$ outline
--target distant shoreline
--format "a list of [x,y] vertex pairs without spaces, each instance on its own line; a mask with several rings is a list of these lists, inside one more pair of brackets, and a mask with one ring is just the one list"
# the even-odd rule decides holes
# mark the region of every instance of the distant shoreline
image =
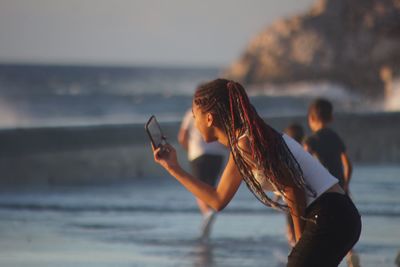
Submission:
[[3,68],[41,68],[65,68],[88,69],[117,69],[138,69],[136,68],[145,69],[152,69],[169,70],[167,69],[180,70],[190,69],[203,70],[201,69],[207,70],[211,69],[220,70],[224,69],[227,66],[207,65],[201,65],[179,64],[121,64],[113,64],[101,63],[97,64],[93,63],[62,63],[40,62],[0,62],[0,70]]

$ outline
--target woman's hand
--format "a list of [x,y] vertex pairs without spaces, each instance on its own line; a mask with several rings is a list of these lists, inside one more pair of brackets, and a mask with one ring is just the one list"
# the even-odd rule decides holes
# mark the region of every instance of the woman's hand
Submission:
[[179,167],[179,162],[178,164],[176,149],[175,151],[174,147],[167,143],[156,149],[152,146],[154,158],[156,163],[160,164],[163,167],[169,172],[175,168]]

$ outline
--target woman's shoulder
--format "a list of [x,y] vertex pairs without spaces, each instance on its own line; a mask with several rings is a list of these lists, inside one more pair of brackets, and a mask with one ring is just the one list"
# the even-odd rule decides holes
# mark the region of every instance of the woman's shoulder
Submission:
[[249,137],[246,131],[242,134],[238,136],[240,137],[237,138],[236,144],[239,149],[245,152],[250,153],[251,150]]

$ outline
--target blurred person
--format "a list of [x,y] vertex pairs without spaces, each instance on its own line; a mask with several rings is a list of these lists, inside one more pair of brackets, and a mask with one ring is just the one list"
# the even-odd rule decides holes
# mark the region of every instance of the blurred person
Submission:
[[304,148],[319,160],[327,169],[330,173],[338,179],[340,184],[346,193],[349,193],[349,186],[352,170],[352,165],[346,151],[345,144],[337,133],[329,127],[330,124],[333,120],[333,107],[330,101],[319,97],[310,104],[308,112],[308,124],[313,134],[307,138],[304,143]]
[[[192,111],[190,108],[184,116],[178,135],[178,141],[187,152],[187,154],[191,169],[191,173],[194,177],[211,186],[215,187],[218,178],[222,169],[225,156],[227,154],[227,150],[224,146],[217,142],[205,143],[200,134],[194,125]],[[197,204],[203,216],[203,220],[201,232],[201,240],[207,240],[209,236],[213,222],[217,213],[208,206],[205,202],[198,198],[197,199]]]
[[[176,151],[169,143],[162,148],[153,148],[155,162],[161,165],[189,191],[217,211],[224,209],[233,198],[243,180],[251,191],[264,205],[290,213],[294,224],[296,244],[289,255],[287,267],[338,266],[342,259],[358,240],[361,232],[361,218],[352,201],[339,185],[337,179],[333,176],[297,142],[287,135],[278,132],[263,121],[251,104],[244,89],[239,83],[223,79],[216,79],[198,87],[194,95],[192,109],[196,127],[206,142],[218,141],[230,150],[230,156],[216,189],[196,178],[181,168]],[[281,204],[268,197],[267,191],[274,191],[284,196],[285,203]]]
[[295,123],[291,123],[284,129],[284,133],[285,133],[296,141],[300,144],[304,144],[303,143],[305,136],[303,128],[300,124]]
[[[352,165],[346,151],[346,147],[343,141],[337,133],[329,127],[330,124],[333,120],[333,106],[329,100],[321,98],[317,98],[310,104],[308,112],[308,123],[313,134],[306,139],[304,143],[304,148],[319,160],[327,169],[332,175],[339,179],[339,183],[348,196],[350,194],[349,187],[352,171]],[[353,267],[359,267],[359,257],[352,249],[347,256],[347,265]]]

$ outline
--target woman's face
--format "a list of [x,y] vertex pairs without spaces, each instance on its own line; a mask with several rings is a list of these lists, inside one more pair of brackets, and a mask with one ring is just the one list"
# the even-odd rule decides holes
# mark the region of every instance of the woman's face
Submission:
[[202,111],[194,102],[192,105],[192,109],[194,120],[194,124],[196,128],[197,128],[205,142],[212,142],[217,140],[213,123],[213,117],[211,113],[207,112],[202,112]]

